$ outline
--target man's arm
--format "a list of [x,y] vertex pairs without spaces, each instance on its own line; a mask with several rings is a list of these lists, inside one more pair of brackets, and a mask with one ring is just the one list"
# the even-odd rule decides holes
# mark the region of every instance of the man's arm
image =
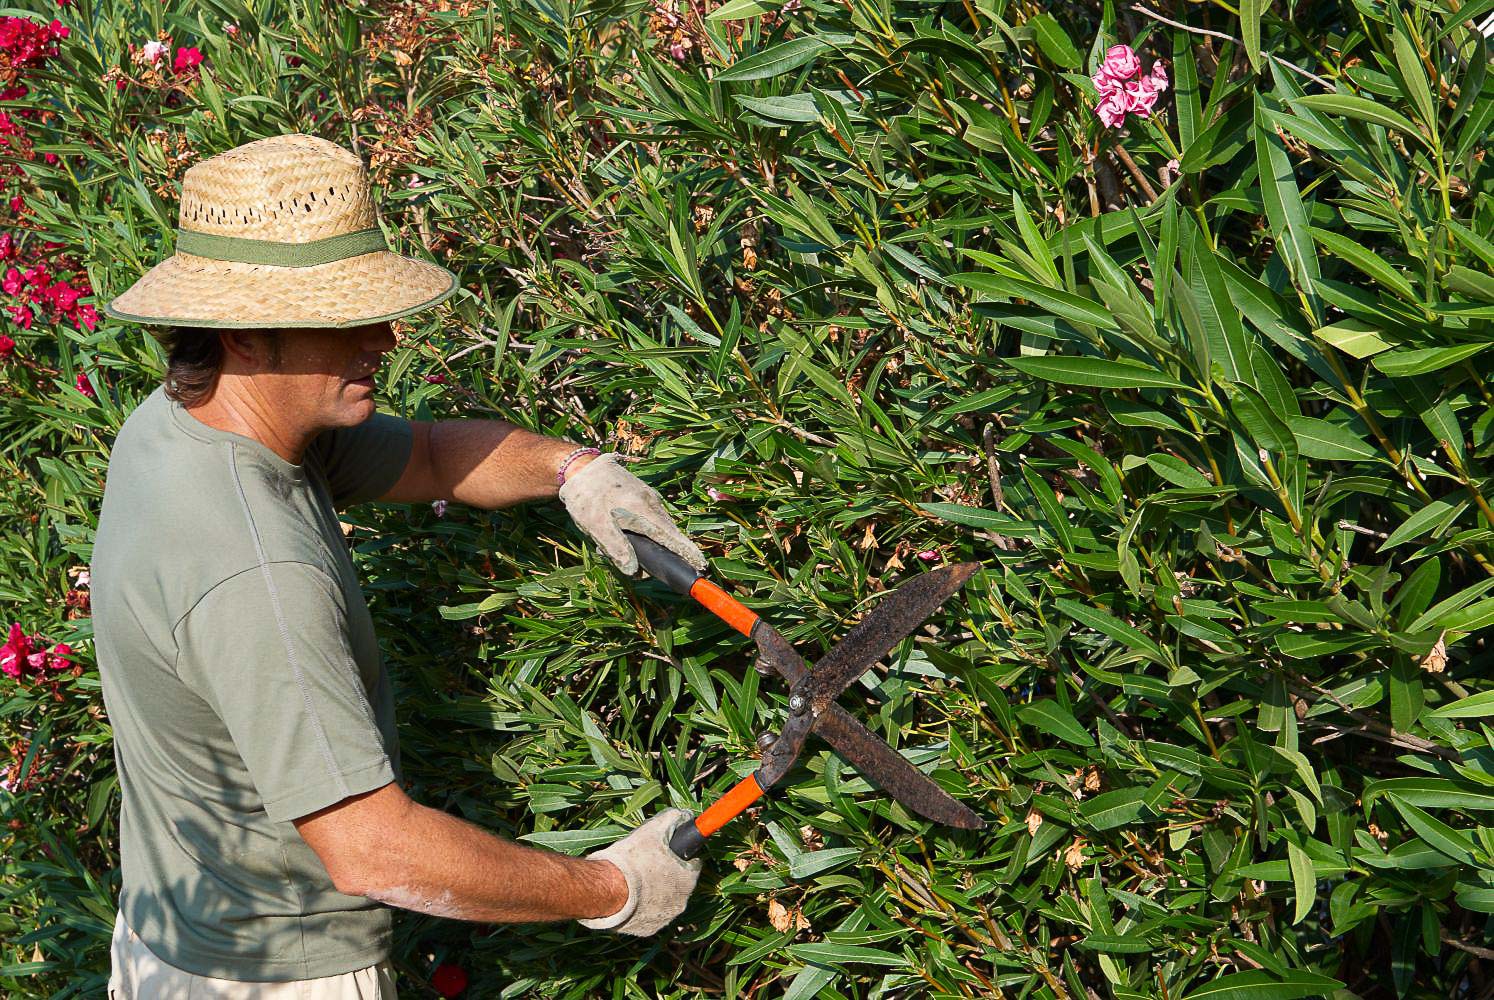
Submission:
[[411,801],[394,782],[293,821],[300,834],[322,860],[339,891],[375,899],[386,904],[448,918],[488,922],[530,922],[602,917],[618,912],[628,899],[629,887],[620,869],[609,862],[576,858],[507,841],[461,819]]
[[[413,437],[411,455],[398,482],[378,500],[385,502],[412,503],[444,499],[483,509],[496,509],[527,501],[557,497],[556,472],[566,456],[580,446],[568,440],[536,434],[499,419],[463,419],[436,422],[412,421]],[[578,458],[566,469],[569,478],[595,458],[587,455]]]

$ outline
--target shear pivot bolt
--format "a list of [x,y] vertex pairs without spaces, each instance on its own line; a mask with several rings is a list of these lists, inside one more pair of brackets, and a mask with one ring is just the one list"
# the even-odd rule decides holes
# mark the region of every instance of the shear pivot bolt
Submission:
[[799,714],[805,711],[808,706],[806,701],[802,695],[798,694],[794,694],[789,697],[788,706],[792,713]]
[[756,744],[759,749],[764,752],[768,751],[777,741],[778,737],[775,733],[768,731],[764,731],[757,736],[756,740]]

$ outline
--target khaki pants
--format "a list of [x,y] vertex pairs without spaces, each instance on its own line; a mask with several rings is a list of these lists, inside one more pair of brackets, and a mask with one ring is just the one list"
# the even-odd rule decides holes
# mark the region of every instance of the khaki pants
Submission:
[[333,976],[289,982],[247,982],[204,977],[178,969],[164,962],[149,951],[119,913],[116,918],[111,946],[111,972],[108,984],[108,1000],[396,1000],[393,966],[388,960],[360,969]]

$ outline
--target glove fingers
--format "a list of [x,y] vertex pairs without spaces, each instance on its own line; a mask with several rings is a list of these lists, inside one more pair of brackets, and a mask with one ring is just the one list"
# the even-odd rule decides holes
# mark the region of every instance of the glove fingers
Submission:
[[673,553],[698,571],[703,571],[707,565],[703,552],[674,524],[660,502],[657,511],[641,511],[619,507],[612,510],[613,519],[623,528],[644,535]]

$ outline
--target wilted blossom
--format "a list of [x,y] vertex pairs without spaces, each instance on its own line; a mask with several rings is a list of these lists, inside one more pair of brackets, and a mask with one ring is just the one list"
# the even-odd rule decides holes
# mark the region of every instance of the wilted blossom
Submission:
[[737,498],[718,489],[714,486],[707,486],[706,493],[715,502],[729,501]]
[[1149,74],[1141,75],[1140,59],[1129,46],[1122,44],[1109,48],[1101,65],[1092,78],[1100,98],[1094,110],[1107,127],[1115,127],[1122,124],[1127,113],[1145,117],[1151,113],[1161,93],[1167,89],[1169,82],[1165,67],[1160,60],[1154,63]]
[[444,517],[449,502],[444,499],[438,499],[431,504],[434,512],[437,517]]
[[169,46],[157,40],[152,40],[143,46],[142,52],[146,60],[153,63],[157,62],[169,53]]
[[96,399],[96,393],[89,380],[86,373],[79,372],[75,380],[75,387],[84,395],[92,399]]
[[917,552],[916,557],[924,561],[932,561],[938,558],[939,554],[938,550],[934,549],[930,549]]
[[225,20],[222,24],[222,29],[228,37],[233,38],[237,36],[239,29],[238,25]]

